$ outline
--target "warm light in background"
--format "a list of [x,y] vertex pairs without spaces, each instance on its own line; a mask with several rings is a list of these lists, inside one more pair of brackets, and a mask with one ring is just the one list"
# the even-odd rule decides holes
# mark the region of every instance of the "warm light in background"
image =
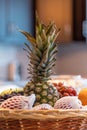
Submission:
[[73,35],[73,26],[72,28],[73,24],[72,26],[73,22],[72,24],[73,20],[73,9],[72,11],[73,5],[73,0],[36,0],[36,8],[40,17],[41,18],[43,22],[47,23],[52,20],[54,21],[59,28],[61,28],[61,33],[59,39],[60,42],[66,42],[64,43],[72,41]]

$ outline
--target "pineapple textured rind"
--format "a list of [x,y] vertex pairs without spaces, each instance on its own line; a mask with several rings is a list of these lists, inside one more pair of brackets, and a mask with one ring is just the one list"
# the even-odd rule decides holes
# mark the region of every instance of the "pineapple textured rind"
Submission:
[[59,98],[59,94],[57,90],[53,85],[54,84],[48,83],[38,83],[34,86],[30,81],[29,84],[28,82],[24,88],[24,91],[26,96],[30,95],[34,93],[36,97],[35,104],[34,103],[35,106],[43,103],[47,103],[51,105],[52,106],[54,106],[54,104]]

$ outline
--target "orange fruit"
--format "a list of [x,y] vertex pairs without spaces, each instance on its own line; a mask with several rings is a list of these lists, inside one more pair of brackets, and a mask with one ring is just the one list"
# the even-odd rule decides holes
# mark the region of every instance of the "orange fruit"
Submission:
[[82,103],[82,105],[87,105],[87,88],[83,88],[79,93],[78,95],[78,99],[80,99]]

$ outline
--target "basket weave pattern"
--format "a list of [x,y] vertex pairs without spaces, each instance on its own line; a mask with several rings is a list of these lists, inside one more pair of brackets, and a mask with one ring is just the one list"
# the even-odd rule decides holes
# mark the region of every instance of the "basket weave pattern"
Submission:
[[34,111],[30,110],[7,110],[1,109],[0,112],[0,130],[87,130],[87,111],[85,110],[41,110],[37,111],[33,110]]

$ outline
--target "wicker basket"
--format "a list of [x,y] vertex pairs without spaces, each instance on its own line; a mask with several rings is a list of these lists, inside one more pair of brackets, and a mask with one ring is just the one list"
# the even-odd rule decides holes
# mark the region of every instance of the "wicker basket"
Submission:
[[0,130],[87,130],[87,111],[85,110],[37,110],[39,111],[32,110],[34,111],[30,110],[7,110],[1,109],[0,112]]

